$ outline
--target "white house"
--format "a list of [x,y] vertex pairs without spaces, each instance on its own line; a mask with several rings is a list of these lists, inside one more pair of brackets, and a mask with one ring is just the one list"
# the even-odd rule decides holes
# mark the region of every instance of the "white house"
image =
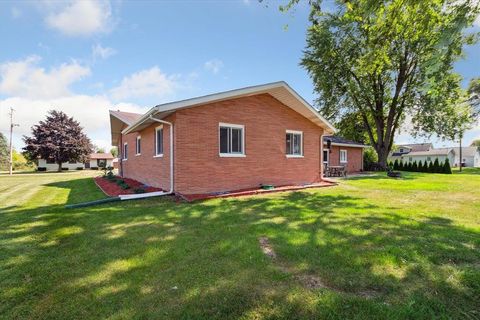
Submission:
[[457,148],[453,148],[455,152],[455,155],[454,166],[459,166],[460,162],[464,163],[465,168],[466,167],[480,167],[480,148],[478,147],[463,147],[462,150],[462,160],[461,162],[460,159],[460,152],[458,146]]
[[[113,167],[113,161],[114,157],[109,153],[93,153],[89,155],[88,159],[85,163],[75,162],[66,162],[62,163],[62,168],[65,170],[74,170],[93,169],[97,169],[105,167]],[[58,171],[58,164],[52,160],[48,159],[38,159],[38,171]]]
[[429,162],[434,162],[437,158],[440,163],[444,163],[447,158],[448,158],[450,165],[454,165],[453,164],[455,160],[455,155],[454,148],[440,148],[436,149],[432,149],[425,151],[415,151],[404,154],[399,157],[403,163],[415,162],[420,163],[418,162],[422,161],[422,163]]

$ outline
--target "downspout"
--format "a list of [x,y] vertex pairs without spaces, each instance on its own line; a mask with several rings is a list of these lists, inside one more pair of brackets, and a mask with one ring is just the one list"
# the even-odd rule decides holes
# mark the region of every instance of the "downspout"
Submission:
[[326,159],[323,159],[323,149],[324,145],[323,143],[324,133],[322,133],[322,134],[320,137],[320,172],[320,180],[321,182],[324,178],[324,160]]
[[174,160],[173,139],[173,123],[166,121],[154,118],[154,117],[150,115],[149,118],[150,119],[157,122],[164,124],[166,124],[170,126],[170,187],[169,194],[174,192]]

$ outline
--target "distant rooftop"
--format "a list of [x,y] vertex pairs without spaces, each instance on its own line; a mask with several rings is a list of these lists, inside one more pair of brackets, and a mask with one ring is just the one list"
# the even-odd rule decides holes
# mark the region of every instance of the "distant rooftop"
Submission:
[[338,136],[325,136],[323,137],[324,143],[325,145],[329,139],[333,145],[337,144],[350,145],[358,147],[366,147],[368,146],[360,142],[357,142],[352,140],[346,139],[342,137]]
[[433,147],[432,143],[420,143],[416,144],[399,144],[397,149],[398,149],[402,147],[406,147],[412,150],[410,151],[413,152],[427,151],[433,148]]

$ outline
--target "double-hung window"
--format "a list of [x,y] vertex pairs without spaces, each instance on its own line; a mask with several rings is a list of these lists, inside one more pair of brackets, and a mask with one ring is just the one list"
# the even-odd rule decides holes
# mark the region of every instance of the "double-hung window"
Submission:
[[164,156],[163,155],[163,125],[159,126],[155,129],[155,156],[158,157]]
[[289,157],[303,157],[303,132],[299,131],[286,130],[286,156]]
[[141,153],[141,136],[137,136],[136,139],[136,155],[140,155]]
[[241,157],[245,156],[245,140],[244,126],[242,125],[219,123],[219,155],[222,157]]
[[347,150],[340,150],[340,163],[347,163],[348,159],[347,161]]
[[123,148],[122,157],[123,155],[123,160],[127,160],[128,158],[128,143],[124,143]]

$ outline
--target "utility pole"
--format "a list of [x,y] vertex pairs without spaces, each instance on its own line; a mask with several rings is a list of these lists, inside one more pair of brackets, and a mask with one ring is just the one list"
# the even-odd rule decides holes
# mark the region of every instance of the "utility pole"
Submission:
[[14,124],[13,121],[13,114],[14,110],[11,106],[9,116],[10,114],[10,146],[9,167],[9,174],[12,175],[13,173],[13,145],[12,143],[13,129],[15,126],[19,126],[18,124]]
[[462,155],[462,142],[463,134],[464,133],[460,132],[459,141],[459,153],[460,161],[459,159],[460,165],[460,172],[462,172],[462,166],[463,162]]

